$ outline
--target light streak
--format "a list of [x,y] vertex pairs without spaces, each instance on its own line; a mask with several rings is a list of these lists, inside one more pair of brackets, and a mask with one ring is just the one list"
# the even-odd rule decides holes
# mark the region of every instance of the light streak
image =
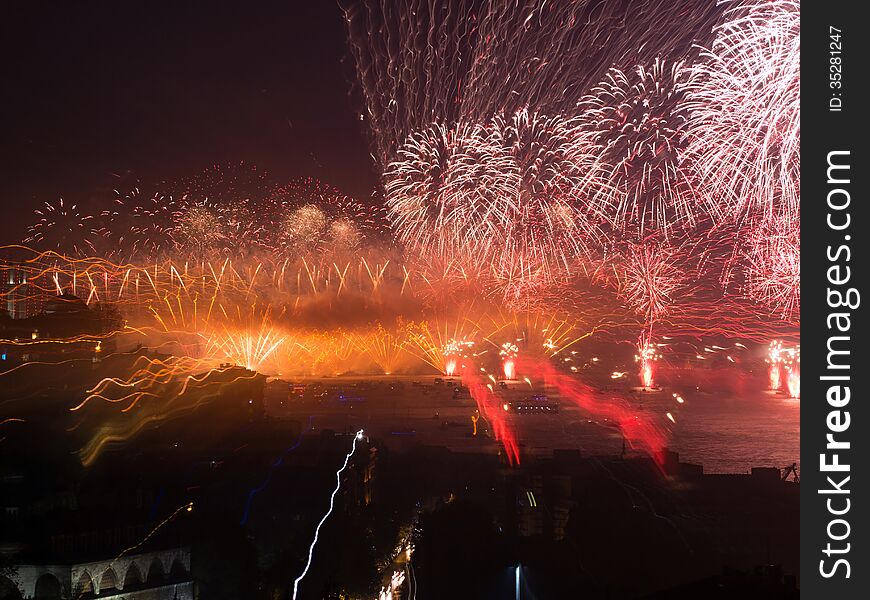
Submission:
[[301,574],[294,580],[293,589],[293,600],[297,598],[299,584],[306,575],[310,567],[313,557],[313,552],[318,540],[321,527],[331,514],[334,507],[334,499],[340,488],[341,484],[341,474],[347,466],[350,459],[356,450],[357,444],[363,437],[363,430],[361,429],[355,434],[351,450],[347,454],[341,467],[336,473],[336,486],[330,497],[329,509],[320,520],[315,530],[314,537],[309,548],[307,563]]

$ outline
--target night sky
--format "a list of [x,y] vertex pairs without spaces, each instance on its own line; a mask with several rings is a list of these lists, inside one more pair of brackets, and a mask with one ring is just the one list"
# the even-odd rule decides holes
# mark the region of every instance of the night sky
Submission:
[[118,174],[132,174],[149,182],[191,175],[211,165],[246,161],[280,179],[311,175],[362,199],[370,194],[376,182],[364,128],[357,116],[360,104],[352,96],[354,70],[347,50],[342,12],[334,1],[271,0],[254,2],[175,2],[162,5],[147,2],[17,3],[14,9],[6,7],[0,28],[4,55],[0,91],[4,131],[0,142],[0,193],[7,221],[0,238],[3,243],[19,241],[35,207],[59,197],[80,202],[100,190],[110,189]]

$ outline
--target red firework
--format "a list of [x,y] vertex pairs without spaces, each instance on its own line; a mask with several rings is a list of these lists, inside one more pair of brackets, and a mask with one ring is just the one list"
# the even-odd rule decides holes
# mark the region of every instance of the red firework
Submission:
[[640,65],[627,72],[611,68],[603,82],[577,103],[581,119],[595,140],[597,153],[607,172],[606,185],[601,192],[592,196],[592,208],[607,218],[617,231],[636,230],[642,236],[649,230],[661,231],[666,235],[683,224],[695,224],[697,209],[691,182],[691,172],[684,157],[687,138],[685,129],[689,114],[686,97],[691,81],[691,73],[682,62],[670,63],[657,57],[649,69]]
[[42,208],[35,210],[34,213],[38,218],[36,222],[28,227],[24,242],[34,244],[42,248],[54,250],[60,253],[75,256],[91,255],[96,252],[95,243],[99,236],[93,215],[85,213],[75,204],[67,202],[62,197],[55,203],[45,202]]

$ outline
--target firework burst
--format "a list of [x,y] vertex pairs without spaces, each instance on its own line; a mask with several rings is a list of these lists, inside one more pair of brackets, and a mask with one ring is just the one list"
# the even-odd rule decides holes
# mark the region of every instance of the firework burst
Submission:
[[784,319],[789,320],[800,311],[800,234],[799,225],[790,221],[777,220],[772,222],[764,221],[758,226],[752,228],[743,251],[743,259],[745,266],[745,283],[743,293],[751,299],[765,303],[775,310]]
[[359,118],[369,124],[374,145],[374,156],[382,168],[390,163],[407,137],[433,124],[485,123],[497,115],[511,115],[525,109],[542,114],[572,114],[577,99],[600,81],[611,66],[622,69],[652,62],[656,55],[681,56],[697,41],[706,42],[713,23],[722,9],[712,2],[676,3],[659,0],[618,0],[562,2],[517,1],[504,3],[461,0],[447,4],[413,0],[397,5],[390,1],[366,2],[346,1],[345,14],[350,51],[356,66],[364,105]]
[[603,191],[592,196],[592,209],[604,216],[620,232],[633,227],[642,237],[648,229],[667,233],[683,224],[695,224],[696,209],[689,171],[683,158],[687,140],[685,129],[689,114],[685,100],[691,81],[691,72],[680,62],[673,63],[657,58],[649,68],[639,66],[627,72],[612,68],[603,81],[577,103],[581,118],[595,140],[596,150],[607,171],[607,183]]
[[111,251],[115,254],[121,253],[121,259],[141,259],[146,261],[159,258],[174,251],[173,228],[175,219],[176,203],[172,197],[158,190],[146,191],[146,184],[138,181],[124,191],[114,190],[115,196],[110,209],[102,211],[101,216],[103,223],[101,234],[111,245]]
[[792,347],[784,345],[781,340],[774,340],[769,345],[766,361],[769,366],[769,386],[771,390],[781,390],[784,384],[787,392],[791,398],[800,398],[800,344]]
[[676,292],[685,286],[685,275],[676,265],[676,254],[673,249],[665,245],[648,241],[640,244],[629,244],[625,253],[624,263],[621,268],[621,294],[635,311],[645,317],[646,323],[653,323],[668,313],[675,299]]
[[500,346],[499,355],[502,360],[502,368],[505,379],[512,380],[516,378],[516,360],[519,350],[518,346],[511,342],[505,342]]
[[324,239],[325,242],[334,237],[338,237],[339,244],[354,241],[340,234],[342,229],[346,234],[351,226],[355,231],[355,247],[367,241],[372,242],[380,240],[388,228],[384,210],[380,202],[374,199],[368,203],[364,203],[346,194],[336,187],[313,178],[299,178],[292,180],[286,184],[274,187],[269,194],[269,205],[274,207],[275,215],[283,215],[283,222],[278,222],[279,236],[286,230],[287,222],[297,210],[306,206],[315,207],[322,213],[324,221],[322,229],[337,229]]
[[720,220],[739,219],[757,212],[767,219],[779,215],[795,220],[799,209],[800,155],[800,4],[795,1],[761,1],[733,4],[717,28],[715,41],[692,68],[693,76],[687,100],[692,110],[688,125],[688,153],[698,173],[710,212]]
[[412,251],[447,262],[458,262],[471,272],[486,273],[503,286],[524,288],[536,281],[546,284],[569,273],[577,258],[585,254],[587,245],[599,238],[596,224],[588,221],[580,199],[591,190],[595,165],[590,144],[574,121],[520,111],[508,119],[496,118],[487,124],[459,125],[450,129],[438,124],[411,136],[386,171],[386,194],[390,215],[400,240]]
[[183,207],[177,213],[172,235],[181,251],[191,253],[200,260],[205,258],[226,239],[222,221],[215,207],[206,202],[185,202]]
[[321,240],[327,225],[327,217],[320,208],[311,204],[306,204],[290,212],[285,219],[280,235],[280,246],[297,254],[304,254],[314,249]]
[[51,249],[61,253],[76,256],[89,255],[95,253],[95,241],[99,238],[99,233],[95,227],[94,216],[83,212],[79,207],[60,198],[56,203],[45,202],[42,208],[35,210],[34,214],[38,217],[36,222],[28,227],[25,243],[32,243],[46,249]]

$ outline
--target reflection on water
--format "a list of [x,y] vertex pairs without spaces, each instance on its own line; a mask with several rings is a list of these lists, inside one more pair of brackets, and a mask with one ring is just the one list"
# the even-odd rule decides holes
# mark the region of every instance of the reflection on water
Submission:
[[[755,466],[772,466],[783,468],[796,462],[800,465],[800,401],[761,391],[738,397],[685,394],[686,400],[676,413],[677,425],[672,427],[671,447],[679,453],[682,461],[703,464],[705,473],[730,473],[745,472]],[[662,400],[653,400],[665,410],[672,410],[673,403]]]

